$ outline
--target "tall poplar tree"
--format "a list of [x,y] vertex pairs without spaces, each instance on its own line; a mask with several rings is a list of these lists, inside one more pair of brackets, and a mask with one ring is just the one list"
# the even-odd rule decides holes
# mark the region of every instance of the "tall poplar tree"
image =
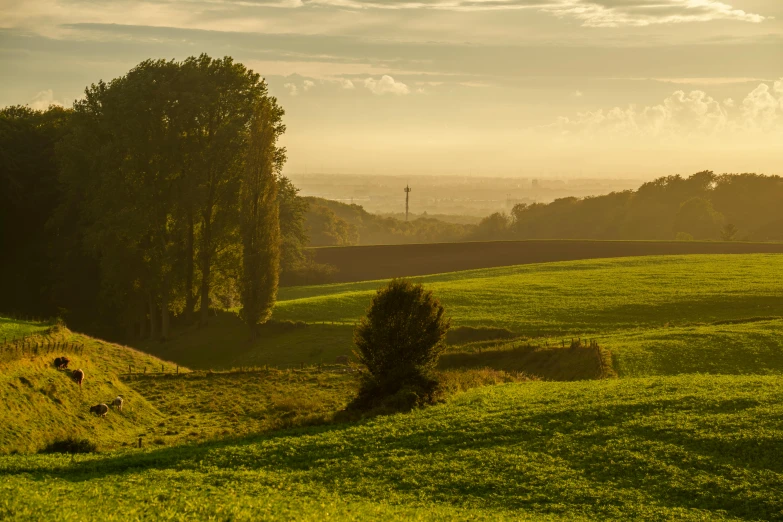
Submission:
[[240,285],[243,318],[255,335],[258,327],[270,317],[275,302],[278,286],[280,251],[279,207],[277,197],[277,178],[285,161],[285,149],[277,146],[277,141],[286,129],[281,120],[284,112],[277,104],[276,99],[264,96],[256,106],[251,123],[249,145],[245,162],[245,168],[241,191],[241,232],[243,251]]

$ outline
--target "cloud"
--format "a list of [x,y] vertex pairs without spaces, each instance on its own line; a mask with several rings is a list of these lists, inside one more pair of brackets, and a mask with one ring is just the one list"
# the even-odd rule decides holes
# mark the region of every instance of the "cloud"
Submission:
[[713,134],[723,132],[744,133],[750,131],[773,132],[783,131],[783,77],[771,86],[765,83],[760,84],[748,94],[735,111],[735,101],[728,99],[720,102],[701,90],[694,90],[687,93],[681,90],[676,91],[657,105],[640,107],[632,105],[625,108],[617,107],[579,113],[573,117],[562,117],[547,127],[565,135],[621,135],[649,137],[681,137]]
[[316,83],[310,80],[304,80],[303,85],[303,91],[308,91],[314,87]]
[[297,96],[298,94],[298,89],[296,85],[292,83],[285,83],[283,88],[287,89],[289,95],[292,96]]
[[730,20],[755,23],[765,20],[764,16],[735,8],[724,2],[716,0],[426,0],[410,1],[388,0],[310,0],[305,3],[352,9],[386,9],[390,10],[413,9],[447,10],[454,11],[484,11],[533,10],[547,13],[560,17],[570,17],[582,20],[583,25],[597,27],[642,26],[691,22],[704,22],[718,20]]
[[[724,20],[753,23],[759,23],[769,18],[763,14],[745,11],[721,0],[267,0],[190,0],[178,2],[171,0],[32,0],[18,1],[0,0],[3,19],[0,25],[5,28],[25,28],[38,33],[61,36],[82,32],[72,24],[109,24],[158,27],[171,27],[231,32],[261,32],[283,34],[311,34],[355,29],[363,24],[368,28],[382,23],[382,12],[409,10],[474,12],[491,11],[521,11],[542,12],[556,17],[579,20],[583,26],[598,27],[641,26]],[[364,13],[360,22],[356,16],[359,11]]]
[[38,110],[45,110],[52,106],[63,106],[63,103],[54,99],[53,89],[47,89],[36,94],[36,96],[27,104],[31,109]]
[[780,92],[776,92],[778,85],[782,83],[783,80],[776,82],[772,89],[766,84],[761,84],[750,93],[746,97],[743,101],[741,108],[743,124],[748,128],[759,129],[766,131],[774,128],[779,118],[779,112],[783,107],[783,97]]
[[339,82],[342,88],[348,90],[353,90],[355,87],[352,81],[348,79],[340,79]]
[[364,86],[374,94],[379,95],[387,94],[404,95],[409,93],[410,91],[407,85],[401,82],[395,81],[390,75],[383,75],[380,80],[376,80],[370,77],[364,80]]
[[583,97],[583,92],[579,90],[576,90],[571,93],[571,96],[575,98],[579,98]]

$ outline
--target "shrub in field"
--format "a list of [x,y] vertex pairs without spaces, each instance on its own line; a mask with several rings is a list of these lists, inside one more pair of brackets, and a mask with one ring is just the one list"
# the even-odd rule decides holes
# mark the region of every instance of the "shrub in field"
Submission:
[[438,382],[432,371],[445,347],[445,336],[450,323],[444,316],[444,308],[436,298],[420,284],[415,284],[403,279],[395,279],[376,293],[365,316],[354,331],[354,341],[358,351],[357,358],[367,369],[358,395],[351,406],[360,409],[380,407],[396,410],[404,410],[436,401],[439,393]]
[[97,447],[96,444],[86,439],[78,439],[75,437],[71,436],[69,437],[55,440],[39,451],[42,453],[67,453],[71,454],[84,453],[92,453],[97,451]]

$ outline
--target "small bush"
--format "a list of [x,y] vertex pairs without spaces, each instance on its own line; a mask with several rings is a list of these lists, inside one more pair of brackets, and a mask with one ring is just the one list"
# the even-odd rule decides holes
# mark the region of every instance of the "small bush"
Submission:
[[96,444],[86,439],[78,439],[74,437],[69,437],[62,439],[58,439],[50,443],[38,452],[41,453],[66,453],[70,454],[85,453],[93,453],[97,451],[97,447]]
[[420,284],[415,285],[406,280],[396,279],[377,291],[365,316],[357,327],[354,336],[358,361],[368,369],[363,377],[359,393],[349,408],[364,409],[382,407],[399,410],[407,410],[420,405],[438,402],[440,394],[438,381],[431,372],[445,348],[444,339],[450,323],[444,316],[444,309],[436,298]]

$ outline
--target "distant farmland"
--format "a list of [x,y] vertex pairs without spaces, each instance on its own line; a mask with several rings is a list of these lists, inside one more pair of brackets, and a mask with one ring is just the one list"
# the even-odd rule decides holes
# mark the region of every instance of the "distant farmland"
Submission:
[[338,269],[334,282],[351,282],[442,273],[456,271],[558,261],[640,256],[700,254],[730,254],[783,253],[783,243],[707,242],[685,241],[601,241],[579,240],[529,240],[525,241],[506,241],[389,245],[313,248],[316,262],[331,264]]

